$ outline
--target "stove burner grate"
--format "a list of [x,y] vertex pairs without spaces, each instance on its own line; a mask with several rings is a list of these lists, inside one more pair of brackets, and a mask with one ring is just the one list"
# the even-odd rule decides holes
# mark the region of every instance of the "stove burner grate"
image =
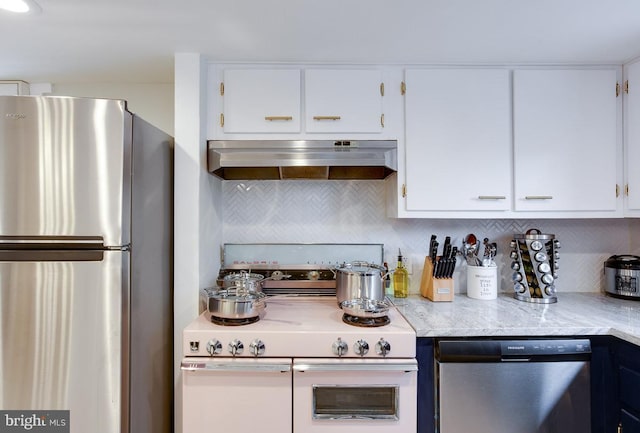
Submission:
[[354,326],[365,327],[377,327],[384,326],[390,323],[390,320],[388,316],[372,317],[361,317],[350,315],[345,313],[342,318],[343,322]]
[[252,317],[248,318],[224,318],[211,315],[211,322],[217,325],[226,326],[240,326],[254,323],[259,320],[259,316]]

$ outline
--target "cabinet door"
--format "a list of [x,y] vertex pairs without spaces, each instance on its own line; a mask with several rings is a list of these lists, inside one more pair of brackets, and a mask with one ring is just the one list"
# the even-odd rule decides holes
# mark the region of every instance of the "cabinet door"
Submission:
[[613,69],[591,69],[587,70],[514,70],[514,117],[515,211],[616,211],[617,205],[616,191],[617,169],[617,110],[616,87],[617,71]]
[[406,71],[406,156],[407,210],[451,211],[509,210],[511,203],[511,165],[510,86],[508,70],[486,69],[427,69]]
[[300,132],[300,69],[226,69],[224,73],[223,113],[224,117],[223,129],[225,133],[258,133],[281,132]]
[[621,433],[640,433],[640,421],[637,417],[623,409],[622,409],[620,413],[620,421],[618,431]]
[[640,171],[638,168],[638,162],[640,162],[640,62],[629,65],[626,69],[626,78],[629,85],[626,95],[625,118],[625,175],[626,211],[633,211],[637,215],[640,210]]
[[378,133],[382,131],[382,73],[377,70],[345,70],[309,69],[305,72],[305,109],[306,131],[312,133],[325,133],[329,132],[346,133]]

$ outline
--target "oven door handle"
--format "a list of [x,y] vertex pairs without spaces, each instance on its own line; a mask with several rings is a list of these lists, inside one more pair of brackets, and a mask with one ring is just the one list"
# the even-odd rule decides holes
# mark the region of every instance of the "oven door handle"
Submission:
[[293,369],[294,371],[299,372],[312,371],[316,372],[355,371],[366,371],[381,372],[385,371],[408,372],[418,371],[417,361],[398,363],[392,363],[388,364],[384,363],[351,363],[347,364],[335,363],[324,363],[320,364],[310,363],[302,363],[294,364]]
[[236,372],[240,371],[245,372],[256,372],[261,373],[278,372],[282,373],[291,371],[291,363],[244,363],[222,362],[192,361],[183,361],[181,364],[181,370],[193,372]]

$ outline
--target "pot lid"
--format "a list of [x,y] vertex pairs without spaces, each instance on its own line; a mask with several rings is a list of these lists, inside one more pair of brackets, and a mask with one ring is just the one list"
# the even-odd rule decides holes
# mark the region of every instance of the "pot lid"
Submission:
[[239,271],[241,272],[229,274],[224,276],[224,280],[229,282],[244,281],[259,281],[265,278],[263,275],[256,273],[252,273],[245,271]]
[[203,291],[208,298],[241,302],[261,300],[267,297],[261,292],[250,291],[243,288],[232,287],[228,288],[211,287],[203,289]]
[[351,263],[344,263],[337,268],[338,271],[357,274],[363,276],[380,275],[381,272],[387,272],[384,268],[378,265],[366,262],[360,261],[356,261]]

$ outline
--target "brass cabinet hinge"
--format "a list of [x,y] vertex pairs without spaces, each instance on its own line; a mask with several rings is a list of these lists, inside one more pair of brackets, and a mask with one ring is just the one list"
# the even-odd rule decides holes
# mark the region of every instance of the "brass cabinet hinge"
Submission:
[[401,93],[401,95],[405,95],[406,93],[406,84],[403,80],[401,83],[400,89]]
[[406,184],[403,184],[402,187],[402,197],[405,198],[406,198],[407,195]]
[[620,85],[617,81],[616,83],[616,96],[617,98],[620,94]]
[[629,196],[629,185],[627,184],[625,185],[624,194],[627,196]]
[[381,96],[385,97],[384,96],[384,83],[383,81],[380,85],[380,92]]
[[384,128],[385,126],[385,118],[384,113],[382,113],[380,119],[381,123],[381,127]]
[[223,127],[224,127],[224,114],[222,113],[220,113],[220,126]]
[[627,80],[625,80],[624,87],[624,91],[627,95],[629,92],[629,81]]
[[220,95],[223,96],[224,96],[224,83],[222,82],[220,82],[219,89]]

